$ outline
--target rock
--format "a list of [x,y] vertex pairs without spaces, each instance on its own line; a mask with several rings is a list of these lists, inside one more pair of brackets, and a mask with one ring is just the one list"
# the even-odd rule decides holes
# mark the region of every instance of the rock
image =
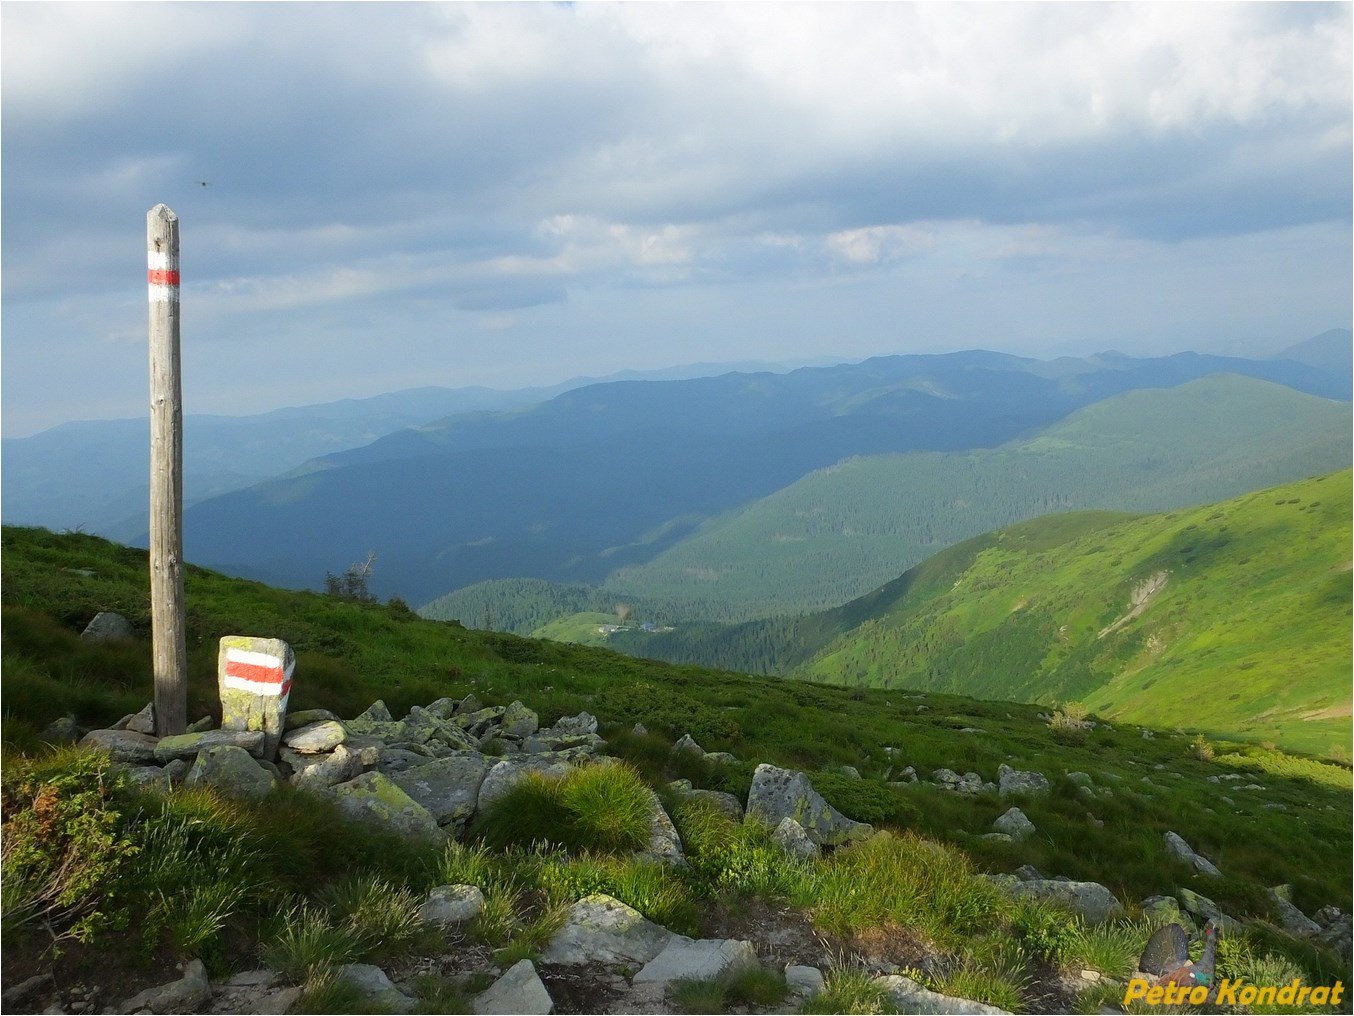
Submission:
[[677,754],[685,752],[693,754],[699,758],[704,758],[707,753],[689,734],[684,734],[673,746],[671,750],[671,754]]
[[1314,916],[1322,929],[1317,937],[1320,943],[1341,956],[1349,956],[1351,949],[1351,934],[1352,930],[1351,917],[1332,905],[1321,908]]
[[342,722],[340,716],[327,709],[318,708],[314,709],[304,710],[289,713],[285,719],[284,731],[289,731],[307,726],[311,724],[326,721]]
[[991,832],[986,834],[982,834],[979,838],[984,840],[997,842],[1010,843],[1016,842],[1010,834],[1002,832]]
[[149,703],[129,719],[125,725],[124,729],[138,733],[152,735],[156,734],[153,703]]
[[378,772],[369,772],[331,788],[339,808],[347,816],[358,820],[381,825],[392,831],[406,836],[431,839],[442,839],[442,834],[431,813],[413,800],[389,778]]
[[488,989],[475,997],[471,1006],[476,1014],[519,1014],[526,1016],[533,1014],[548,1014],[553,1012],[553,1001],[529,959],[522,959],[509,969]]
[[439,825],[463,825],[474,815],[482,786],[491,762],[476,751],[459,751],[446,757],[391,774],[389,778],[415,801],[429,811]]
[[392,739],[417,744],[428,745],[437,754],[441,754],[441,748],[450,751],[474,749],[478,747],[477,742],[456,724],[420,707],[414,707],[406,718],[396,726]]
[[856,767],[848,765],[844,765],[840,767],[840,771],[845,775],[852,779],[858,780],[862,779],[860,772]]
[[822,992],[825,986],[824,976],[818,968],[806,965],[790,964],[785,968],[785,980],[787,989],[790,993],[803,997],[808,997]]
[[562,717],[547,731],[550,736],[559,738],[584,735],[596,735],[598,730],[598,719],[585,711],[569,717]]
[[786,815],[777,826],[773,834],[773,840],[783,851],[791,856],[802,859],[818,858],[821,853],[820,847],[810,839],[801,825],[792,817]]
[[1267,889],[1267,893],[1284,928],[1294,935],[1305,936],[1318,935],[1322,929],[1318,923],[1305,915],[1290,899],[1291,886],[1279,886]]
[[570,907],[564,923],[541,953],[542,962],[552,964],[578,965],[591,963],[614,964],[645,964],[659,954],[672,935],[668,930],[647,920],[636,910],[607,895],[594,894],[576,902]]
[[666,984],[675,980],[709,980],[758,965],[756,954],[750,942],[730,939],[720,940],[693,940],[675,934],[660,953],[647,963],[632,979],[635,984],[649,983]]
[[53,976],[50,972],[32,976],[4,991],[0,999],[7,1008],[18,1004],[40,989],[45,987],[53,981]]
[[383,701],[378,699],[362,713],[353,719],[358,722],[366,721],[373,722],[393,722],[394,718]]
[[824,800],[814,789],[805,773],[783,769],[764,763],[756,767],[749,795],[746,820],[759,819],[774,827],[785,817],[795,818],[812,841],[821,846],[836,845],[867,838],[874,832],[869,824],[856,822],[844,816]]
[[893,1005],[898,1012],[914,1014],[1000,1014],[1008,1011],[967,999],[944,995],[930,990],[902,975],[887,975],[874,978],[874,983],[885,988]]
[[947,768],[941,768],[933,772],[933,778],[939,788],[968,795],[975,795],[985,792],[996,790],[995,784],[984,782],[979,774],[975,772],[968,772],[962,776]]
[[1082,917],[1089,923],[1098,924],[1122,915],[1123,907],[1110,891],[1100,883],[1051,880],[1033,880],[1017,883],[1010,888],[1016,895],[1033,897],[1052,901],[1069,909]]
[[1020,794],[1039,795],[1046,794],[1051,790],[1049,780],[1041,773],[1034,771],[1017,771],[1002,763],[998,769],[999,796],[1005,797],[1011,794]]
[[469,885],[445,885],[432,888],[420,909],[420,918],[424,923],[436,925],[450,925],[471,920],[484,909],[485,901],[483,893],[478,887]]
[[297,754],[292,762],[294,772],[290,781],[293,786],[312,791],[326,790],[339,784],[348,782],[362,773],[363,766],[360,754],[340,743],[330,755],[310,756]]
[[207,731],[214,728],[214,723],[210,715],[206,715],[193,722],[186,727],[185,733],[197,733]]
[[126,776],[138,786],[146,789],[159,791],[163,793],[169,791],[173,785],[168,774],[164,768],[157,766],[138,766],[125,769]]
[[143,991],[125,1002],[118,1011],[127,1014],[148,1011],[154,1013],[186,1013],[195,1011],[210,998],[210,986],[203,962],[195,959],[185,965],[181,979]]
[[999,832],[1006,833],[1015,841],[1020,841],[1025,839],[1036,832],[1036,828],[1018,807],[1013,807],[993,821],[993,828]]
[[261,767],[249,753],[237,746],[226,744],[209,747],[200,752],[184,780],[186,787],[209,786],[224,796],[245,799],[258,799],[267,795],[276,783],[276,777]]
[[1077,786],[1082,789],[1094,790],[1094,783],[1089,774],[1078,771],[1074,771],[1066,774],[1068,779]]
[[744,819],[744,809],[736,796],[725,792],[697,789],[693,789],[689,780],[672,781],[668,786],[683,800],[699,800],[707,802],[737,823]]
[[686,865],[679,833],[664,809],[657,795],[650,791],[651,798],[650,809],[650,838],[644,850],[638,852],[638,856],[652,859],[662,863],[682,867]]
[[78,742],[81,747],[89,748],[107,753],[114,762],[146,765],[156,762],[155,749],[157,741],[153,736],[122,730],[92,730]]
[[262,732],[264,738],[259,758],[274,759],[285,727],[287,708],[296,662],[291,646],[282,639],[228,635],[220,638],[218,653],[218,691],[222,714],[221,728],[225,730]]
[[738,760],[734,755],[728,752],[707,752],[705,755],[705,761],[723,764],[732,764],[737,762]]
[[97,612],[79,636],[86,643],[96,644],[118,640],[129,640],[135,638],[135,632],[130,622],[123,616],[115,612]]
[[1242,930],[1240,923],[1222,912],[1215,902],[1187,888],[1181,888],[1177,891],[1176,896],[1184,910],[1198,920],[1201,925],[1209,921],[1215,921],[1224,934],[1235,934]]
[[155,749],[155,760],[162,764],[178,759],[196,759],[201,752],[220,746],[231,746],[242,750],[256,758],[262,757],[265,735],[259,730],[211,730],[194,733],[168,736],[159,740]]
[[525,756],[520,760],[503,760],[493,764],[485,775],[479,789],[476,811],[481,812],[499,799],[518,782],[525,778],[528,772],[535,771],[554,776],[563,776],[568,770],[568,763],[553,761],[544,756]]
[[342,723],[336,720],[322,720],[292,729],[282,735],[281,742],[293,751],[310,754],[331,752],[347,738],[347,732]]
[[539,729],[538,715],[519,701],[514,700],[506,709],[500,721],[502,733],[520,738],[533,734]]
[[1170,923],[1157,928],[1149,938],[1139,960],[1139,970],[1144,973],[1159,976],[1176,970],[1189,960],[1189,941],[1185,930],[1177,923]]
[[40,740],[44,743],[52,745],[73,744],[79,741],[82,735],[81,730],[73,716],[68,715],[53,721],[38,735]]
[[1164,840],[1168,853],[1175,859],[1185,864],[1200,873],[1211,876],[1220,877],[1221,873],[1210,861],[1194,852],[1184,839],[1172,831],[1164,833]]
[[416,1000],[400,991],[380,968],[369,964],[345,964],[337,969],[339,979],[355,986],[369,999],[376,1004],[376,1011],[400,1013],[411,1013],[417,1004]]
[[1174,897],[1157,895],[1146,898],[1141,903],[1143,915],[1149,922],[1159,924],[1177,923],[1183,925],[1192,924],[1182,912],[1178,903]]
[[1043,880],[1044,876],[1033,866],[1029,864],[1023,864],[1014,871],[1015,877],[1021,881]]

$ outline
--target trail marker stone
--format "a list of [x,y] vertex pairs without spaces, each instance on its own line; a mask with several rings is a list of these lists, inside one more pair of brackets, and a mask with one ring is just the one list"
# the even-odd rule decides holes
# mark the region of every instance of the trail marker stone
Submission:
[[287,705],[295,666],[295,656],[289,644],[282,640],[241,636],[221,637],[218,658],[218,687],[222,710],[222,730],[261,731],[265,734],[261,758],[274,759],[284,729]]

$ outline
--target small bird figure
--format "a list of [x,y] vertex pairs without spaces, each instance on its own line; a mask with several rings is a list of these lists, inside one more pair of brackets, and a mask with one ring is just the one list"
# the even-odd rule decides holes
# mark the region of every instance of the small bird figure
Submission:
[[1190,962],[1188,951],[1188,939],[1180,925],[1170,924],[1158,929],[1149,940],[1140,959],[1139,970],[1154,977],[1153,986],[1172,985],[1178,987],[1212,986],[1216,971],[1216,956],[1218,940],[1218,926],[1216,921],[1209,921],[1205,928],[1205,944],[1198,962]]

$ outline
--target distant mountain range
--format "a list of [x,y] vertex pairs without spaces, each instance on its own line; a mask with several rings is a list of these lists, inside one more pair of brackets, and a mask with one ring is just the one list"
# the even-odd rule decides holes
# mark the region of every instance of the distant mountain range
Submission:
[[[738,369],[768,369],[766,364],[695,364],[648,372],[624,371],[604,379],[578,378],[552,386],[503,391],[481,387],[450,388],[422,387],[361,399],[348,399],[237,417],[189,413],[185,418],[185,500],[189,504],[286,473],[311,459],[371,443],[391,433],[456,414],[507,410],[548,400],[565,391],[607,380],[676,379]],[[149,416],[136,419],[70,422],[28,437],[0,440],[3,475],[1,512],[6,523],[81,530],[129,542],[144,541],[149,497]]]

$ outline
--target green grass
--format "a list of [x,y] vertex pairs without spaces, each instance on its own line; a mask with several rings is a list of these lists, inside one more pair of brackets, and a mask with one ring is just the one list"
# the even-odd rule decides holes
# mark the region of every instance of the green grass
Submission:
[[[300,650],[294,708],[325,704],[350,717],[381,697],[396,711],[473,691],[485,703],[528,702],[546,723],[587,708],[631,765],[589,767],[525,805],[517,834],[502,841],[428,847],[343,820],[330,802],[282,786],[262,806],[221,800],[206,791],[145,794],[126,783],[98,756],[20,743],[69,710],[85,725],[115,720],[150,698],[149,653],[144,640],[109,648],[83,646],[75,635],[90,612],[113,604],[144,621],[145,555],[87,537],[5,528],[4,638],[3,914],[6,951],[51,920],[65,947],[153,954],[202,950],[212,972],[265,955],[315,987],[334,963],[428,950],[411,907],[434,884],[477,884],[489,905],[468,933],[510,957],[535,955],[560,908],[592,892],[607,892],[682,935],[703,936],[711,915],[761,899],[804,911],[821,934],[840,944],[902,928],[940,952],[956,985],[1010,1002],[1032,969],[1122,953],[1132,944],[1078,941],[1061,912],[1012,901],[976,875],[1031,863],[1048,873],[1103,882],[1128,903],[1184,884],[1203,891],[1234,916],[1270,916],[1262,887],[1287,882],[1306,913],[1330,903],[1350,910],[1350,771],[1347,765],[1208,735],[1212,762],[1191,751],[1192,732],[1141,739],[1137,727],[1099,725],[1076,744],[1057,741],[1035,706],[926,692],[831,687],[655,663],[588,648],[467,630],[374,605],[345,603],[189,570],[190,700],[206,711],[214,697],[215,637],[239,631],[289,635]],[[672,805],[691,867],[684,872],[630,859],[642,802],[676,770],[697,784],[745,796],[758,761],[806,769],[832,803],[891,832],[812,864],[790,860],[773,847],[766,827],[732,822],[698,801]],[[1001,762],[1049,775],[1055,792],[1020,803],[1039,831],[1021,845],[979,839],[1010,803],[988,794],[966,799],[920,784],[890,787],[900,768],[975,770],[991,780]],[[1344,973],[1341,961],[1308,944],[1251,931],[1250,950],[1331,979]],[[1161,837],[1171,828],[1222,867],[1227,878],[1203,882],[1167,862]],[[744,761],[723,767],[669,756],[673,739],[689,730],[708,749],[732,750]],[[578,826],[557,850],[543,846],[535,831],[550,814]],[[30,688],[36,673],[51,685],[44,695],[9,695],[11,678]],[[882,1004],[865,993],[833,1003],[837,1011]],[[1085,797],[1064,773],[1090,773],[1095,792]],[[648,736],[625,733],[637,719],[651,726]],[[854,765],[865,778],[846,779],[841,765]],[[1264,792],[1232,789],[1254,779]],[[1244,780],[1208,783],[1232,772]]]

